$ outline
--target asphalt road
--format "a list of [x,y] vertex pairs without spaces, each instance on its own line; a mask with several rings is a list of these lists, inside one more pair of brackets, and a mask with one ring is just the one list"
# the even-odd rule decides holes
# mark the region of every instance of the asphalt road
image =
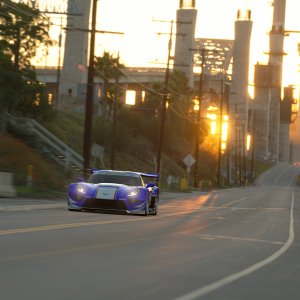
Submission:
[[300,299],[300,188],[295,186],[300,168],[281,164],[260,178],[257,186],[204,193],[185,194],[175,197],[171,194],[165,195],[162,199],[158,216],[134,216],[98,213],[80,213],[67,211],[65,205],[60,202],[41,201],[38,203],[20,201],[12,205],[0,199],[0,296],[2,300],[19,299],[42,300],[139,299],[175,300],[204,299],[214,300],[233,299],[243,300],[252,299]]

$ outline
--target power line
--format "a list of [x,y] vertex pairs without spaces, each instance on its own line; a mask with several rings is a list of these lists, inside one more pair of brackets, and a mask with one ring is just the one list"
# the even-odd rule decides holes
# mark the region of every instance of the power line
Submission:
[[[126,78],[130,78],[134,79],[139,86],[143,87],[150,92],[154,94],[160,95],[161,96],[165,94],[160,92],[159,92],[149,87],[136,78],[135,76],[124,73],[124,69],[130,70],[126,67],[122,68],[118,68],[120,67],[114,65],[114,67],[120,71],[123,75]],[[105,59],[113,65],[113,62],[106,57],[102,57]],[[126,90],[125,88],[122,89]],[[104,48],[102,45],[101,46]],[[110,78],[105,78],[108,79]]]
[[[36,14],[31,14],[31,13],[25,10],[23,10],[16,6],[9,3],[5,0],[2,0],[5,5],[10,8],[20,13],[33,18],[37,18],[43,20],[39,14],[35,15]],[[28,6],[27,6],[29,9],[33,10],[33,8],[31,8]],[[42,13],[39,10],[35,10],[40,13]]]

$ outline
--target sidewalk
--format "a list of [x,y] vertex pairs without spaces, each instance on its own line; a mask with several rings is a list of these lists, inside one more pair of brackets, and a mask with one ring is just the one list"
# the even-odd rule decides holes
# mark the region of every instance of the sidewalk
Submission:
[[67,206],[67,201],[61,200],[38,199],[35,199],[16,197],[18,198],[0,198],[0,213],[3,212],[8,212],[27,211],[38,210],[47,209],[66,208]]

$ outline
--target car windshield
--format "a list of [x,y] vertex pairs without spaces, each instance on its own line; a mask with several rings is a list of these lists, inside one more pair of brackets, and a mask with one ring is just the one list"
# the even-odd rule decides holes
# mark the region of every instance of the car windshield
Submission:
[[111,174],[97,173],[93,173],[89,178],[87,182],[95,184],[100,183],[111,183],[122,184],[132,186],[141,186],[143,185],[141,177],[137,175],[119,174]]

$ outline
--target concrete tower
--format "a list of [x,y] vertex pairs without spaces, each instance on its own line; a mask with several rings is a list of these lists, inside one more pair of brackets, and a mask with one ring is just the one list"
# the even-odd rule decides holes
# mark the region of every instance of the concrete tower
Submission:
[[237,15],[237,19],[235,23],[235,37],[233,49],[233,60],[232,83],[230,88],[229,103],[229,111],[231,123],[230,136],[231,145],[232,149],[237,148],[238,144],[242,145],[241,139],[246,136],[248,112],[248,100],[249,98],[248,93],[249,65],[250,43],[252,27],[251,15],[251,11],[247,10],[243,12],[239,10]]
[[88,34],[90,14],[91,4],[91,0],[68,0],[68,11],[72,16],[68,18],[67,25],[65,46],[63,66],[60,83],[60,94],[58,107],[61,109],[72,109],[74,104],[84,101],[85,97],[85,90],[87,78],[87,62]]
[[[274,4],[273,18],[272,29],[270,33],[270,43],[269,64],[272,70],[271,75],[272,86],[270,86],[270,90],[271,96],[269,112],[269,129],[270,127],[269,136],[269,150],[275,163],[279,158],[279,142],[280,136],[285,136],[285,134],[280,132],[280,103],[281,99],[282,77],[282,69],[284,50],[285,13],[286,7],[286,0],[274,0]],[[287,158],[286,154],[290,150],[281,148],[283,158],[281,159],[286,160]],[[287,145],[283,145],[284,147],[288,147],[289,141]],[[284,131],[288,129],[290,128],[285,128]]]
[[194,82],[193,76],[194,58],[194,52],[190,49],[194,48],[195,33],[195,29],[197,16],[197,11],[195,8],[195,0],[180,0],[180,7],[177,11],[176,35],[176,39],[174,61],[174,69],[183,71],[186,75],[189,81],[189,86],[193,88]]

